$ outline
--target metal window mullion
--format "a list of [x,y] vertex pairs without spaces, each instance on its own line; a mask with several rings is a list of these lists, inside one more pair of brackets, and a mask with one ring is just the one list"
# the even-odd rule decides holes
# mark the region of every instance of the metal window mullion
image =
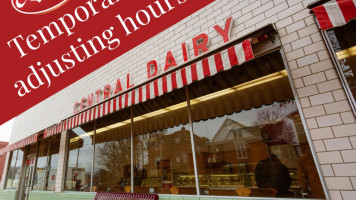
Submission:
[[186,92],[186,96],[187,104],[189,125],[191,141],[192,151],[193,163],[195,179],[196,185],[197,195],[200,196],[200,189],[199,178],[198,174],[196,158],[195,147],[194,137],[193,130],[193,126],[191,114],[191,108],[189,94],[188,87],[186,86],[185,88]]
[[[69,154],[70,154],[69,150],[70,142],[69,137],[70,139],[69,135],[71,130],[69,132],[69,130],[64,134],[66,134],[66,138],[65,142],[66,142],[65,150],[64,155],[65,153],[64,166],[65,164],[64,168],[65,167],[63,174],[64,172],[64,177],[62,177],[62,191],[66,190],[65,189],[66,179],[67,181],[68,170]],[[62,135],[61,136],[62,138]]]
[[133,145],[133,108],[131,105],[131,126],[130,124],[131,128],[131,143],[130,141],[131,145],[130,149],[131,153],[131,163],[130,161],[131,165],[131,193],[134,193],[134,165],[133,160],[134,160],[133,156],[134,158]]
[[93,151],[92,158],[91,173],[91,179],[90,192],[92,192],[93,184],[94,167],[95,157],[95,148],[96,144],[95,146],[96,140],[95,142],[96,136],[96,120],[94,120],[94,130],[93,145]]
[[39,141],[37,144],[36,150],[35,163],[33,172],[33,176],[31,176],[31,179],[29,184],[31,184],[31,189],[29,190],[33,190],[34,184],[33,186],[34,180],[34,176],[36,172],[37,166],[38,158],[40,143]]
[[46,169],[45,167],[46,171],[45,178],[45,182],[44,187],[46,191],[48,186],[48,181],[49,171],[48,173],[49,168],[48,167],[50,163],[50,153],[51,143],[52,142],[48,141],[48,148],[47,152],[46,165]]

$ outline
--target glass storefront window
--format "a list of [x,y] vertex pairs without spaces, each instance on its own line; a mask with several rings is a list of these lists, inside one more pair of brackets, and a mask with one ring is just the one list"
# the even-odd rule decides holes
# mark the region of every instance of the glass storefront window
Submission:
[[95,124],[96,128],[95,135],[95,155],[94,160],[93,183],[93,192],[114,192],[129,193],[131,189],[130,187],[131,183],[131,145],[130,134],[131,126],[130,118],[131,114],[130,109],[125,109],[120,111],[120,114],[114,114],[105,118],[96,120]]
[[43,190],[54,191],[55,189],[55,184],[57,169],[58,158],[60,137],[58,135],[53,137],[49,139],[41,141],[40,142],[39,148],[37,153],[38,155],[35,173],[34,175],[33,190]]
[[[225,87],[233,83],[234,79],[228,80],[234,72],[226,75],[226,82],[212,78],[199,85],[193,85],[190,89],[191,96],[199,96],[191,100],[191,104],[194,136],[198,138],[205,138],[205,142],[195,143],[196,155],[201,193],[206,195],[223,196],[245,196],[299,198],[305,197],[314,198],[325,198],[316,168],[311,154],[303,127],[286,73],[279,65],[283,66],[280,55],[276,52],[275,55],[262,58],[241,67],[238,71],[236,79],[242,80],[240,84],[227,88]],[[215,87],[225,88],[218,92],[209,93]],[[261,74],[261,69],[269,69],[274,68],[275,70],[266,71]]]
[[69,130],[68,154],[66,174],[65,183],[65,191],[80,191],[89,192],[91,185],[92,160],[93,156],[93,137],[94,133],[93,130],[93,126],[86,125],[79,127],[75,128],[70,131]]
[[331,43],[331,46],[336,53],[336,57],[340,65],[339,71],[341,75],[344,79],[345,86],[348,86],[347,90],[355,108],[356,106],[356,48],[356,42],[355,38],[356,32],[356,21],[351,21],[346,25],[326,31],[327,34]]
[[21,172],[22,165],[23,159],[23,151],[21,150],[16,150],[12,152],[11,158],[11,162],[9,168],[8,174],[6,182],[6,188],[9,189],[16,189],[18,188],[19,180]]
[[[293,94],[280,52],[276,51],[242,65],[195,82],[190,85],[101,118],[92,123],[70,130],[69,137],[67,167],[65,183],[65,191],[122,192],[195,195],[198,193],[195,176],[199,178],[199,191],[201,195],[300,198],[325,198],[314,160],[312,156]],[[196,161],[197,175],[194,169],[194,159]],[[190,109],[186,99],[190,99]],[[131,150],[133,150],[133,159],[131,159]],[[192,145],[196,151],[193,155]],[[191,117],[192,124],[188,123]]]
[[[163,194],[189,194],[193,195],[197,194],[195,181],[192,148],[189,127],[187,104],[184,89],[177,91],[160,99],[156,99],[156,103],[148,102],[140,106],[134,107],[134,117],[133,121],[134,143],[134,193],[147,193],[151,192]],[[199,142],[205,138],[195,138]],[[160,101],[165,102],[164,104],[159,103]]]

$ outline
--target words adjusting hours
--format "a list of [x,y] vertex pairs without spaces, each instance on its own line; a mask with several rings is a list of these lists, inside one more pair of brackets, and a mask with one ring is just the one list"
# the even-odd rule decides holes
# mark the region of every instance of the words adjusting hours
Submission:
[[[77,63],[82,63],[91,58],[95,55],[106,50],[112,51],[118,48],[121,43],[120,39],[116,36],[119,31],[124,31],[127,36],[140,29],[140,27],[147,26],[150,22],[163,16],[168,12],[173,10],[178,6],[187,2],[189,0],[158,0],[148,5],[145,8],[138,11],[132,16],[122,16],[119,14],[115,16],[115,24],[102,31],[102,35],[96,35],[86,41],[82,41],[81,37],[77,36],[76,40],[77,44],[70,44],[68,51],[64,53],[50,63],[44,64],[39,61],[29,66],[30,73],[26,78],[15,82],[14,88],[18,90],[18,96],[22,97],[34,90],[46,85],[48,89],[54,81],[52,80],[69,70],[74,68]],[[20,59],[26,56],[30,56],[31,52],[38,50],[52,41],[61,37],[75,37],[75,29],[78,24],[84,23],[94,16],[99,15],[109,8],[118,3],[119,0],[90,0],[80,6],[76,7],[72,13],[67,13],[56,20],[36,31],[35,33],[24,36],[20,34],[7,42],[9,48],[16,50]],[[119,24],[119,28],[114,26]]]

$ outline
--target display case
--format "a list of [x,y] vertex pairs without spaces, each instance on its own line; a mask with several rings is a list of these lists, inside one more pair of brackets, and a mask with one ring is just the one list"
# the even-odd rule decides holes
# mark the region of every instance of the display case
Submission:
[[[257,187],[255,180],[255,178],[254,173],[239,173],[237,174],[231,174],[209,175],[200,175],[199,178],[199,182],[201,187]],[[174,181],[173,182],[174,186],[182,187],[195,186],[195,176],[193,175],[178,175],[174,177]]]

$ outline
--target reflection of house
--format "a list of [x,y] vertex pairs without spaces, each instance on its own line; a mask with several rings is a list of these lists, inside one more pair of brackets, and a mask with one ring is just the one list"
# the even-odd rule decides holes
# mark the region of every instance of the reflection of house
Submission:
[[267,157],[266,145],[262,140],[259,126],[252,126],[248,127],[240,123],[228,118],[226,118],[213,138],[210,143],[210,151],[209,158],[207,162],[210,168],[212,174],[224,174],[239,173],[247,171],[244,167],[238,170],[238,165],[244,166],[246,162],[247,163],[254,163],[258,161]]
[[[190,140],[190,132],[183,127],[182,129],[171,134],[164,134],[165,132],[158,134],[149,141],[148,148],[148,158],[149,160],[147,168],[148,170],[148,176],[162,176],[164,181],[173,181],[172,176],[176,174],[193,174],[192,148]],[[194,135],[195,142],[198,149],[204,148],[208,142],[208,138],[202,138],[196,135]]]

